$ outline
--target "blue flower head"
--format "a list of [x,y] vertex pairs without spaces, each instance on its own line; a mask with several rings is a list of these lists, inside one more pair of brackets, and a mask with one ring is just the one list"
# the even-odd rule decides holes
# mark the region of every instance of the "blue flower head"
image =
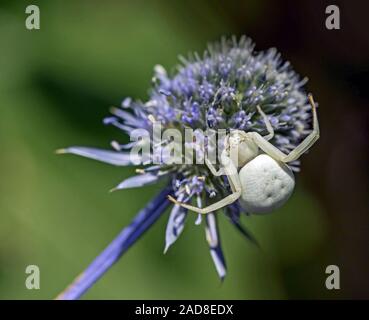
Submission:
[[[242,37],[238,40],[234,37],[230,39],[223,38],[220,42],[209,46],[202,56],[195,54],[181,60],[174,73],[170,74],[161,66],[155,66],[154,71],[153,82],[148,101],[142,102],[127,98],[123,100],[121,107],[112,109],[112,115],[104,120],[105,124],[112,125],[129,134],[136,129],[146,129],[149,133],[152,142],[153,123],[160,123],[163,128],[175,128],[182,132],[187,128],[193,128],[197,142],[184,142],[185,148],[193,148],[201,157],[202,148],[196,149],[198,141],[202,140],[206,145],[207,137],[202,133],[209,129],[235,129],[258,132],[263,135],[267,133],[265,125],[257,109],[259,105],[267,116],[276,134],[270,142],[283,152],[291,152],[311,131],[311,115],[307,97],[302,87],[307,82],[295,73],[288,62],[284,62],[275,48],[262,52],[254,52],[254,45],[250,39]],[[123,181],[115,189],[138,187],[154,183],[161,179],[167,180],[167,187],[135,217],[133,221],[90,266],[60,298],[70,299],[77,298],[93,284],[165,211],[171,204],[165,197],[170,194],[182,202],[195,202],[200,208],[231,192],[226,178],[213,176],[206,166],[189,164],[173,164],[159,163],[154,165],[141,163],[138,174]],[[118,166],[132,165],[131,148],[135,146],[135,141],[123,146],[115,141],[111,144],[115,150],[104,150],[82,147],[68,147],[61,152],[76,154]],[[220,242],[216,214],[210,213],[197,219],[195,224],[204,226],[212,258],[219,276],[223,279],[226,274],[226,265]],[[165,236],[165,252],[177,240],[185,226],[188,213],[185,208],[175,205],[170,210]],[[243,210],[237,201],[222,210],[230,222],[247,238],[255,242],[252,236],[239,221]],[[298,171],[300,162],[296,161],[289,164],[293,170]]]

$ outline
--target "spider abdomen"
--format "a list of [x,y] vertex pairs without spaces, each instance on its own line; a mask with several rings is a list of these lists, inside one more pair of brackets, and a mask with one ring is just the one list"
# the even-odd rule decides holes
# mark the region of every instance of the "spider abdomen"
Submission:
[[251,213],[267,213],[283,205],[291,195],[295,185],[294,176],[290,168],[285,164],[277,161],[265,154],[261,154],[249,162],[240,170],[239,175],[242,187],[242,193],[240,201],[244,209]]

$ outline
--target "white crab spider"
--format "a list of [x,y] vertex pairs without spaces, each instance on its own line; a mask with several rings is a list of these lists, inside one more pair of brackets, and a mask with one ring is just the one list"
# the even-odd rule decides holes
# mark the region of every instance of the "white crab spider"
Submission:
[[[286,163],[296,160],[312,146],[319,139],[319,126],[317,117],[315,104],[312,95],[309,94],[308,98],[312,108],[313,118],[313,130],[298,146],[287,155],[268,142],[274,135],[274,131],[268,119],[259,107],[257,107],[259,112],[264,119],[269,134],[263,137],[257,132],[246,132],[238,130],[233,131],[226,139],[226,147],[220,157],[221,168],[218,172],[208,158],[204,161],[213,175],[218,176],[225,174],[228,178],[232,193],[221,200],[204,208],[200,208],[180,202],[168,195],[169,200],[176,204],[193,211],[202,214],[206,214],[217,210],[230,204],[239,199],[242,206],[247,212],[254,213],[267,213],[283,205],[288,199],[292,193],[295,183],[293,172]],[[231,150],[237,150],[236,153]],[[241,168],[238,173],[238,168]]]

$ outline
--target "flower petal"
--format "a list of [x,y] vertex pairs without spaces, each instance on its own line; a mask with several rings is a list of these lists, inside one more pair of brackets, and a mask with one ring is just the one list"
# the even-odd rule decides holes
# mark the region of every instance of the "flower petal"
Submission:
[[[200,225],[202,221],[202,214],[198,214],[196,219],[195,221],[195,225]],[[202,206],[202,201],[200,196],[198,194],[197,197],[197,205],[200,209]]]
[[171,188],[167,187],[157,196],[143,209],[138,213],[129,226],[125,227],[121,232],[109,245],[89,266],[68,288],[57,297],[57,299],[64,300],[73,300],[78,299],[108,270],[135,242],[161,215],[170,204],[170,202],[165,198],[172,192]]
[[240,219],[240,212],[238,207],[237,204],[232,204],[227,207],[226,212],[227,217],[230,219],[231,223],[235,226],[238,231],[240,231],[243,236],[248,240],[258,247],[260,247],[259,243],[258,242],[251,232],[249,231],[241,224]]
[[111,108],[111,113],[117,117],[123,119],[125,124],[125,125],[132,126],[136,128],[140,128],[142,121],[134,115],[128,112],[118,108]]
[[137,163],[140,159],[139,156],[133,154],[106,150],[94,148],[75,146],[69,147],[64,149],[60,149],[55,152],[61,154],[67,153],[81,156],[103,162],[118,166],[125,166],[133,164],[133,162]]
[[[187,210],[179,205],[175,205],[172,210],[170,214],[166,229],[165,247],[164,252],[165,253],[166,253],[170,246],[176,241],[183,230],[185,221],[187,216]],[[180,195],[177,200],[182,201],[184,196]]]
[[158,180],[159,176],[149,173],[144,173],[146,174],[142,174],[135,176],[126,179],[117,186],[112,191],[130,188],[140,187],[145,185],[150,184]]
[[206,238],[210,247],[210,252],[219,277],[223,280],[226,275],[226,264],[224,256],[222,250],[219,237],[219,232],[218,230],[216,216],[212,213],[206,214],[206,228],[205,226]]

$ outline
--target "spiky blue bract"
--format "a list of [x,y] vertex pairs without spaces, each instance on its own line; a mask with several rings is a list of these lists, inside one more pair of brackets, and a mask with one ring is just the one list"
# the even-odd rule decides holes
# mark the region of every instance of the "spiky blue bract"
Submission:
[[171,193],[171,188],[166,188],[142,209],[133,220],[130,225],[123,229],[121,232],[109,245],[89,266],[82,274],[78,276],[74,282],[63,292],[56,299],[67,300],[73,300],[78,299],[104,274],[136,241],[161,215],[169,205],[168,201],[166,201],[166,197]]

